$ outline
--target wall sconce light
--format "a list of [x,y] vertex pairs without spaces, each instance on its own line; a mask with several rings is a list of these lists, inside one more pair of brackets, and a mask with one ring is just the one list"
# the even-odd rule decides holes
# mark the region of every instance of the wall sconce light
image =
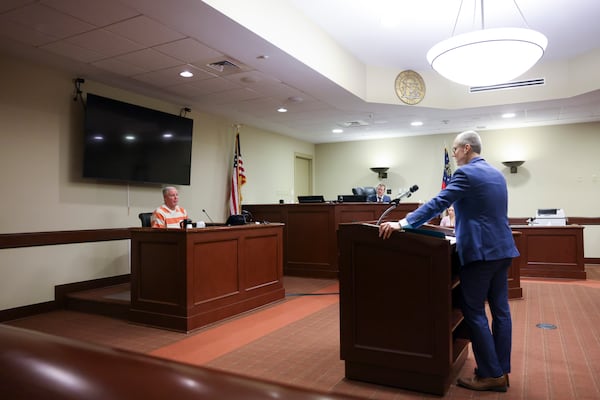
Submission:
[[501,163],[503,164],[503,165],[510,168],[510,173],[517,173],[517,167],[521,166],[525,161],[505,161]]
[[371,167],[370,169],[378,174],[379,179],[383,179],[387,178],[387,172],[389,168],[387,167]]

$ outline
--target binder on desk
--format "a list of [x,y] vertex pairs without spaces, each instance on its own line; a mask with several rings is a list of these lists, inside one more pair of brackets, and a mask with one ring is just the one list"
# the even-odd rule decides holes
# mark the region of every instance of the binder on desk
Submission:
[[[451,244],[456,244],[456,238],[453,232],[450,235],[450,230],[444,228],[432,227],[427,224],[423,226],[427,228],[403,228],[404,233],[405,232],[419,234],[449,240]],[[379,227],[377,224],[363,223],[363,225],[378,229]],[[440,229],[442,230],[435,230]]]
[[442,232],[426,229],[405,228],[404,228],[402,229],[405,231],[411,233],[421,234],[443,239],[447,238],[444,232]]

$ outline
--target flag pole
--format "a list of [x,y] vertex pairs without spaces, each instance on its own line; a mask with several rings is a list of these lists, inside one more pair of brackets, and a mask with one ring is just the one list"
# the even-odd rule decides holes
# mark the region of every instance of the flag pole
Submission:
[[241,214],[241,203],[242,199],[241,190],[242,185],[246,182],[245,172],[242,159],[239,134],[240,136],[240,129],[242,125],[238,124],[233,125],[235,133],[235,140],[233,162],[233,166],[231,178],[230,203],[230,215],[237,215]]
[[442,179],[441,188],[442,190],[446,188],[446,187],[449,183],[452,175],[452,171],[451,169],[449,156],[447,147],[444,147],[444,166]]

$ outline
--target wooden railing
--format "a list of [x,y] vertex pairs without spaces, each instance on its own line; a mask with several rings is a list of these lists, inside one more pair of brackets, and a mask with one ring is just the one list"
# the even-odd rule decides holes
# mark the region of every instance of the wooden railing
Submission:
[[130,239],[130,228],[118,228],[116,229],[73,230],[67,231],[32,232],[20,233],[0,234],[0,249],[27,247],[79,243]]
[[84,343],[69,339],[0,324],[0,384],[3,399],[42,399],[47,400],[84,399],[88,400],[155,399],[201,400],[206,399],[242,399],[333,400],[352,399],[346,396],[324,393],[249,378],[121,350]]
[[[79,243],[131,239],[130,228],[111,228],[109,229],[75,230],[63,231],[33,232],[0,234],[0,249],[27,247]],[[600,225],[600,217],[568,217],[568,224],[589,225]],[[529,217],[510,217],[509,221],[511,225],[526,224]]]

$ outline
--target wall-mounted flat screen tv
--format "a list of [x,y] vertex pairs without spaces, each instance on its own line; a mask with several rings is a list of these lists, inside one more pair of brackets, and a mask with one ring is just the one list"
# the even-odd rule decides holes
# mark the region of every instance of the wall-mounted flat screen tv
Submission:
[[84,136],[83,177],[128,182],[190,185],[193,120],[186,118],[88,93],[86,102]]

